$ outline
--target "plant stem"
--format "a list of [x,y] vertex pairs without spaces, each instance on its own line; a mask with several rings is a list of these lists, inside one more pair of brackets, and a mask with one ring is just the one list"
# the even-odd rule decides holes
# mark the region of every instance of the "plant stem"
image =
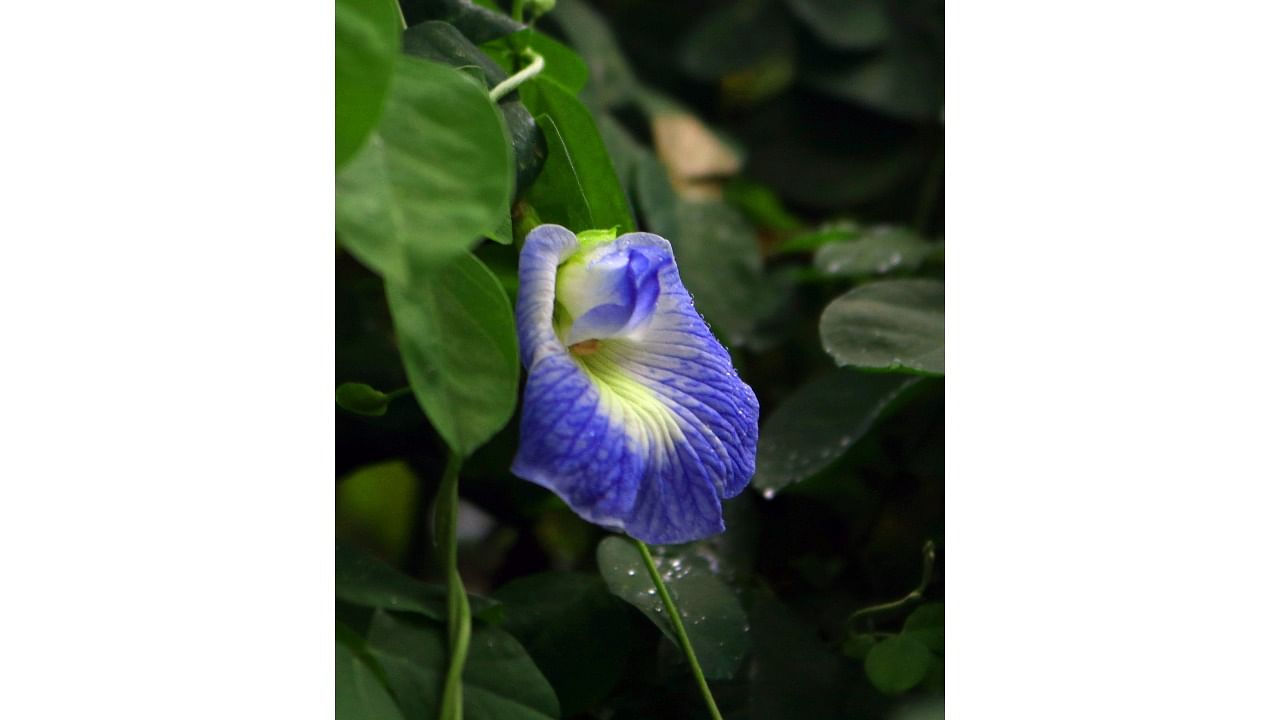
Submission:
[[442,720],[461,720],[463,716],[463,699],[462,676],[467,656],[471,630],[471,618],[468,597],[457,568],[457,520],[459,473],[462,459],[451,449],[437,497],[436,508],[436,543],[447,578],[448,588],[447,606],[449,643],[451,654],[445,678],[439,715]]
[[850,629],[854,628],[856,622],[861,618],[880,613],[894,610],[923,598],[923,593],[931,579],[932,571],[935,558],[935,550],[932,540],[927,540],[922,549],[923,557],[921,579],[917,587],[903,597],[896,600],[860,609],[850,615],[847,624]]
[[647,546],[642,541],[631,538],[643,557],[651,578],[659,594],[670,619],[672,627],[689,662],[698,685],[713,720],[723,720],[695,654],[694,650],[683,625],[679,611],[664,583]]
[[535,76],[541,72],[545,64],[543,57],[531,49],[526,48],[523,54],[531,60],[530,64],[492,88],[489,93],[490,98],[495,102],[527,80]]

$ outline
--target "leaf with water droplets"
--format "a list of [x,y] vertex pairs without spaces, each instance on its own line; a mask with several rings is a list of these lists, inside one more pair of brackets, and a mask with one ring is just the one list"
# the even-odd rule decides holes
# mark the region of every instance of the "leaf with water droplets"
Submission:
[[892,409],[908,390],[921,382],[921,378],[879,373],[865,373],[849,370],[836,370],[807,383],[786,399],[765,422],[762,430],[753,485],[769,500],[781,488],[815,475],[835,461],[872,428],[876,421]]
[[[734,676],[749,646],[749,627],[746,614],[737,598],[727,585],[712,573],[705,559],[694,554],[668,551],[664,548],[654,548],[656,565],[681,615],[681,619],[705,675],[711,680],[725,680]],[[674,643],[678,644],[660,597],[638,550],[631,542],[620,537],[607,537],[598,546],[597,557],[601,573],[611,592],[642,611]]]
[[823,311],[819,325],[823,347],[840,365],[883,370],[897,370],[930,375],[942,375],[944,370],[944,286],[941,281],[922,279],[905,279],[878,282],[860,286],[837,298]]
[[909,229],[892,227],[877,227],[867,232],[864,237],[855,240],[826,244],[819,248],[814,256],[814,266],[824,274],[854,277],[864,277],[899,272],[911,272],[941,250],[941,245],[925,242]]

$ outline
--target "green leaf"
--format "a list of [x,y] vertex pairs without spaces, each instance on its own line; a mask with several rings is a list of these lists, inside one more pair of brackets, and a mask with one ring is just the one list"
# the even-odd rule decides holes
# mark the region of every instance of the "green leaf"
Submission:
[[791,231],[801,227],[801,221],[787,210],[773,191],[763,185],[735,177],[724,187],[724,196],[726,201],[740,210],[756,225],[779,231]]
[[933,661],[932,655],[927,647],[914,637],[907,635],[896,635],[877,643],[868,653],[865,660],[865,668],[868,678],[877,689],[886,694],[893,695],[901,694],[920,683],[925,677]]
[[940,120],[943,100],[943,61],[936,42],[913,33],[896,29],[882,48],[869,58],[859,57],[851,60],[828,57],[811,63],[809,71],[803,76],[808,86],[839,98],[852,101],[901,119],[920,122]]
[[843,49],[867,49],[882,44],[888,36],[889,28],[886,10],[881,0],[786,0],[792,12],[808,26],[820,40],[833,47]]
[[[546,720],[560,717],[557,698],[554,691],[518,642],[511,635],[493,625],[475,624],[472,629],[470,649],[463,674],[464,717],[510,720]],[[391,613],[379,608],[371,617],[367,640],[370,651],[384,669],[391,690],[406,718],[433,718],[437,716],[441,689],[448,659],[448,642],[444,625],[421,617]]]
[[530,188],[526,196],[528,201],[534,206],[542,221],[561,225],[574,230],[596,228],[583,183],[577,172],[563,136],[552,118],[542,113],[535,120],[547,143],[548,155],[540,174]]
[[751,664],[750,707],[752,720],[770,720],[776,718],[791,718],[807,720],[838,720],[855,717],[847,706],[850,698],[860,689],[853,686],[853,671],[819,637],[816,629],[803,622],[764,590],[753,604],[750,617],[754,649]]
[[[575,232],[588,229],[606,229],[617,225],[620,233],[632,232],[635,228],[630,208],[592,115],[580,101],[556,83],[538,77],[521,86],[520,92],[525,104],[546,133],[547,127],[542,122],[542,114],[550,118],[559,134],[565,157],[557,159],[554,139],[548,137],[549,157],[542,175],[547,176],[547,185],[542,184],[542,177],[530,189],[528,198],[537,210],[543,221],[564,224]],[[579,184],[589,217],[589,225],[565,224],[583,221],[579,216],[559,218],[549,211],[558,208],[555,192],[568,185],[567,175],[570,170]]]
[[835,370],[810,381],[788,397],[765,421],[760,437],[756,474],[751,483],[768,498],[781,489],[815,475],[835,461],[867,433],[904,394],[919,382],[920,378],[886,374],[860,373],[848,370]]
[[404,461],[390,460],[359,468],[339,481],[336,494],[336,522],[338,536],[357,542],[394,561],[400,561],[407,550],[415,521],[414,512],[420,490],[418,478]]
[[857,240],[825,244],[819,248],[814,257],[814,266],[826,274],[861,278],[895,272],[911,272],[940,251],[941,246],[923,240],[910,229],[895,227],[878,227],[870,230]]
[[385,416],[387,406],[390,400],[389,396],[366,384],[360,383],[344,383],[336,389],[336,402],[340,407],[357,414],[368,416]]
[[706,13],[683,39],[679,55],[681,67],[693,77],[707,81],[714,81],[732,73],[744,71],[763,64],[790,64],[794,49],[794,39],[786,17],[775,4],[766,0],[746,0],[736,3],[723,5]]
[[842,644],[841,649],[843,654],[850,659],[859,660],[864,660],[869,652],[875,645],[877,641],[874,636],[865,634],[853,634],[847,638]]
[[[404,32],[404,52],[410,55],[441,62],[457,68],[477,68],[482,75],[485,87],[491,89],[508,77],[509,68],[500,67],[491,57],[465,37],[453,26],[443,22],[431,21],[413,27]],[[498,105],[507,128],[515,159],[518,187],[522,188],[532,183],[537,176],[547,153],[546,145],[529,112],[520,101],[517,93],[509,93],[499,101]]]
[[644,229],[670,239],[679,236],[679,220],[677,212],[679,201],[671,185],[666,168],[652,152],[644,151],[636,154],[633,166],[633,175],[632,184],[635,197],[644,221]]
[[621,186],[634,192],[631,180],[635,164],[641,156],[646,154],[653,155],[647,149],[640,145],[627,129],[608,112],[597,112],[595,117],[599,131]]
[[813,231],[793,236],[775,245],[771,250],[771,254],[778,255],[800,254],[813,252],[829,244],[834,243],[853,240],[860,236],[862,230],[858,224],[850,221],[844,221],[829,224]]
[[572,47],[580,53],[589,70],[587,91],[584,95],[591,98],[588,103],[595,107],[615,107],[631,99],[636,91],[638,83],[609,26],[598,13],[582,0],[557,0],[556,6],[546,17],[560,28]]
[[428,21],[404,30],[402,44],[404,53],[413,57],[439,62],[455,68],[475,67],[480,69],[486,87],[490,88],[508,77],[508,73],[477,46],[460,33],[454,26],[442,21]]
[[339,623],[336,630],[335,713],[336,720],[400,720],[404,718],[379,676],[381,672],[376,660],[369,654],[362,639],[348,628]]
[[[749,628],[746,615],[739,601],[730,588],[713,574],[705,560],[695,555],[655,556],[655,563],[680,613],[687,634],[706,677],[715,680],[729,679],[734,676],[749,646]],[[641,555],[630,541],[615,536],[605,538],[597,548],[597,559],[601,573],[611,592],[642,611],[674,643],[678,644],[662,603]]]
[[944,606],[940,603],[928,603],[919,607],[906,619],[903,630],[903,635],[911,635],[931,650],[941,655],[944,651]]
[[[554,81],[570,92],[575,95],[584,88],[589,78],[589,71],[583,58],[571,48],[544,34],[532,29],[526,29],[512,36],[510,40],[517,48],[528,47],[543,57],[545,65],[539,77]],[[514,68],[513,61],[516,56],[507,40],[488,43],[483,49],[508,72],[512,72]]]
[[[427,617],[442,621],[447,618],[446,607],[447,590],[443,586],[428,584],[410,577],[348,543],[337,542],[335,553],[335,576],[336,596],[339,600],[357,606],[419,613]],[[501,615],[501,605],[493,599],[471,594],[470,603],[474,617],[491,622],[498,620]]]
[[424,274],[461,256],[485,234],[499,225],[501,215],[508,212],[512,175],[512,156],[501,118],[483,88],[460,71],[438,64],[402,56],[397,63],[388,103],[379,127],[361,152],[338,177],[336,221],[340,240],[359,260],[389,281],[418,284]]
[[335,153],[337,166],[342,166],[358,151],[376,125],[382,113],[399,45],[400,20],[392,0],[336,0],[335,73]]
[[944,371],[944,284],[935,280],[909,279],[881,281],[856,288],[836,299],[822,312],[819,327],[824,349],[841,365],[872,369],[897,370],[940,376]]
[[576,715],[604,699],[622,677],[630,646],[630,625],[626,609],[608,590],[600,578],[579,573],[549,572],[519,578],[496,591],[493,596],[505,606],[503,627],[518,638],[555,690],[564,716]]
[[745,344],[750,338],[758,320],[770,311],[777,299],[764,280],[763,263],[753,228],[738,211],[722,202],[698,202],[684,201],[678,203],[676,210],[678,230],[676,236],[667,238],[672,242],[681,276],[694,298],[697,309],[705,315],[727,344],[736,346]]
[[440,435],[460,456],[466,457],[506,425],[515,408],[519,369],[513,309],[498,279],[474,255],[466,254],[411,287],[387,282],[387,294],[404,365],[416,398]]
[[444,21],[456,27],[463,35],[476,44],[487,42],[519,31],[523,26],[507,15],[478,5],[468,0],[400,0],[409,26],[413,27],[426,20]]

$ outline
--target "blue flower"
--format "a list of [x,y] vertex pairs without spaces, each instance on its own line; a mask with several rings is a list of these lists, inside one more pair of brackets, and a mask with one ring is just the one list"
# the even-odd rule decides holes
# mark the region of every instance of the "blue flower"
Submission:
[[711,333],[681,281],[668,241],[654,234],[590,231],[578,236],[558,225],[541,225],[529,233],[520,257],[517,319],[522,361],[528,371],[522,410],[519,447],[511,472],[553,491],[584,519],[657,545],[693,541],[724,530],[721,501],[739,494],[754,474],[760,408],[752,389],[740,380],[725,349]]

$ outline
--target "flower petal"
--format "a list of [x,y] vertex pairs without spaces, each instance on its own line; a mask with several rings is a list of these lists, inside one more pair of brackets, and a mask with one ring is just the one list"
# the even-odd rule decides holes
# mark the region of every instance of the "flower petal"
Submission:
[[[754,472],[759,410],[753,391],[738,378],[725,348],[714,338],[680,280],[668,241],[646,232],[623,235],[604,249],[610,259],[602,270],[616,272],[618,252],[626,255],[625,283],[629,289],[598,293],[601,303],[577,317],[564,343],[555,331],[556,269],[578,251],[577,237],[563,227],[543,225],[529,234],[521,256],[518,316],[523,361],[529,371],[522,412],[520,445],[512,470],[516,475],[553,490],[584,518],[655,544],[687,542],[724,530],[720,501],[740,493]],[[597,341],[589,350],[571,353],[569,346],[582,340],[575,331],[598,307],[623,307],[599,313],[581,332]]]

